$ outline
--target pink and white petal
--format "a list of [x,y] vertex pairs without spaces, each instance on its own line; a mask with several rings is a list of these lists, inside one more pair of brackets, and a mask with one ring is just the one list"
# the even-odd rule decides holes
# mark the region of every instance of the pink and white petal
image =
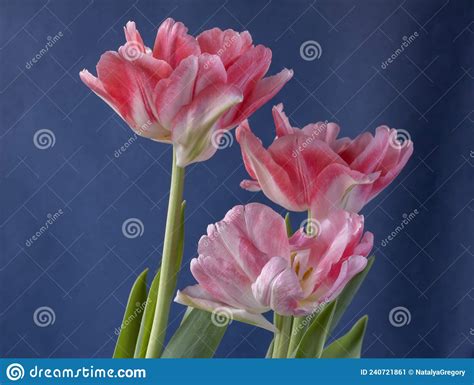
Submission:
[[[241,153],[244,165],[246,170],[251,178],[256,179],[257,177],[245,152],[241,151]],[[251,131],[248,120],[245,120],[239,125],[242,126],[241,130],[244,130]],[[257,138],[261,145],[262,144],[261,140]],[[240,131],[238,127],[237,132]]]
[[[381,167],[382,175],[375,182],[372,189],[370,198],[369,200],[373,199],[379,193],[391,183],[400,173],[405,166],[412,155],[414,150],[414,144],[410,141],[405,143],[403,148],[400,150],[398,162],[393,166],[387,170],[388,165],[385,166],[385,161],[386,160],[382,161]],[[387,152],[396,150],[390,149]]]
[[182,167],[198,161],[206,160],[206,156],[209,157],[218,149],[212,138],[216,128],[216,123],[221,116],[230,108],[234,105],[241,102],[242,98],[240,90],[233,86],[225,84],[216,84],[205,89],[193,99],[192,103],[182,108],[173,121],[172,128],[172,140],[176,148],[177,164]]
[[274,280],[285,270],[290,268],[290,262],[287,258],[279,257],[272,257],[266,264],[261,271],[259,275],[255,281],[252,285],[252,290],[253,294],[256,299],[262,306],[271,307],[272,295],[272,285]]
[[[390,130],[385,125],[377,128],[375,135],[367,145],[357,154],[354,160],[350,163],[350,167],[355,170],[365,173],[370,173],[378,170],[378,166],[384,157],[389,145]],[[350,144],[346,151],[350,151]]]
[[262,312],[263,307],[253,296],[251,288],[252,283],[235,262],[217,257],[200,255],[198,258],[194,258],[191,262],[191,272],[200,285],[215,298],[234,307],[247,309],[253,312]]
[[283,103],[280,103],[272,108],[272,113],[276,130],[277,137],[281,137],[286,135],[293,134],[295,131],[289,122],[288,118],[282,109],[284,108]]
[[205,53],[207,54],[201,54],[198,58],[198,71],[195,85],[194,94],[197,95],[206,88],[218,84],[227,83],[227,74],[223,64],[220,57],[216,55],[212,55]]
[[158,30],[153,50],[153,57],[164,60],[170,64],[174,69],[186,58],[193,55],[196,56],[201,53],[197,40],[192,36],[187,33],[188,29],[180,22],[176,22],[171,18],[167,18],[161,25]]
[[248,92],[244,91],[244,101],[226,114],[223,118],[222,126],[232,128],[250,116],[263,105],[275,96],[288,81],[293,77],[293,70],[284,69],[278,74],[259,80],[254,86],[252,90]]
[[139,64],[135,64],[124,59],[117,53],[109,51],[102,55],[97,65],[98,79],[92,76],[89,72],[85,71],[81,72],[81,78],[84,82],[87,85],[102,98],[140,135],[150,137],[157,140],[161,140],[167,131],[161,126],[157,120],[153,102],[153,86],[158,80],[160,75],[166,75],[166,69],[159,60],[149,65],[155,67],[157,74],[157,78],[149,78],[141,68]]
[[345,261],[341,265],[339,273],[336,280],[332,283],[326,282],[325,284],[328,288],[324,295],[324,301],[331,301],[336,298],[342,291],[348,282],[357,274],[362,271],[366,267],[367,263],[367,258],[357,255],[355,255],[350,257]]
[[199,44],[202,52],[204,52],[220,56],[225,67],[227,68],[231,65],[244,53],[252,46],[252,39],[250,33],[246,31],[239,33],[230,29],[223,31],[218,28],[212,28],[214,29],[207,30],[201,33],[197,38]]
[[326,218],[331,211],[335,209],[341,208],[348,211],[357,212],[366,204],[370,193],[371,186],[364,190],[363,187],[373,184],[379,175],[379,173],[375,173],[368,175],[352,170],[348,167],[340,164],[333,164],[326,167],[318,176],[315,182],[316,186],[313,199],[311,206],[311,211],[314,217],[318,219]]
[[276,332],[276,329],[272,323],[267,320],[264,316],[258,313],[253,313],[243,309],[233,307],[216,300],[198,285],[193,286],[189,286],[182,291],[178,291],[174,301],[180,304],[210,312],[220,319],[223,316],[229,317],[230,321],[234,320],[246,323],[263,328],[272,332]]
[[255,192],[261,191],[261,188],[259,183],[255,180],[244,180],[240,183],[240,187],[248,191]]
[[170,76],[169,78],[161,80],[157,85],[154,91],[155,97],[154,102],[158,116],[158,118],[162,125],[170,131],[172,130],[173,121],[182,108],[190,103],[193,99],[195,82],[198,70],[198,57],[192,56],[183,60]]
[[213,256],[225,259],[234,263],[240,268],[241,272],[247,276],[250,281],[254,281],[270,258],[276,255],[289,255],[289,247],[285,225],[283,218],[269,207],[258,203],[254,203],[244,206],[236,206],[229,211],[223,220],[213,225],[208,226],[207,235],[200,239],[198,247],[199,254]]
[[352,253],[354,255],[360,255],[364,257],[367,257],[373,247],[374,237],[373,233],[369,232],[365,232],[360,242],[354,249]]
[[263,148],[261,141],[252,133],[247,125],[240,125],[237,130],[236,136],[241,148],[242,153],[246,163],[246,168],[254,171],[252,177],[258,180],[262,190],[269,199],[291,211],[305,211],[307,207],[302,199],[298,200],[293,184],[288,175],[283,167],[276,163],[269,152]]

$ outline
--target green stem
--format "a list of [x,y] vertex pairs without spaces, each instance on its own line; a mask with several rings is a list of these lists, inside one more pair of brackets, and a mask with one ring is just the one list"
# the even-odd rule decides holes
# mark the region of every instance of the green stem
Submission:
[[288,353],[288,349],[290,341],[292,325],[292,316],[282,316],[276,313],[274,315],[274,322],[275,326],[278,330],[275,334],[273,352],[272,358],[287,358]]
[[173,149],[173,159],[171,183],[167,217],[160,274],[160,279],[155,313],[148,347],[146,355],[147,358],[158,358],[163,350],[171,302],[175,291],[178,271],[177,260],[179,251],[177,247],[177,241],[180,235],[180,218],[184,181],[185,169],[177,166],[175,149]]
[[305,322],[304,322],[306,317],[294,317],[293,322],[291,334],[290,341],[288,349],[288,356],[291,356],[294,352],[299,344],[304,333],[306,329]]

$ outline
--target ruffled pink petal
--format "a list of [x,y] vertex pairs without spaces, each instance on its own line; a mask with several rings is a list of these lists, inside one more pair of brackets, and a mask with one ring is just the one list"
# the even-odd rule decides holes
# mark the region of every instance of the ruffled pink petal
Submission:
[[227,82],[227,74],[225,70],[224,66],[219,56],[215,55],[205,54],[201,54],[198,59],[198,70],[194,92],[196,95],[208,87],[216,85]]
[[290,265],[289,260],[281,257],[274,257],[266,264],[258,278],[252,286],[253,293],[259,302],[264,306],[269,306],[280,315],[301,315],[296,313],[299,301],[303,298],[303,294],[298,277]]
[[125,37],[127,41],[125,45],[120,47],[118,51],[121,56],[126,60],[133,61],[145,54],[147,52],[147,48],[145,46],[140,34],[137,29],[135,23],[129,20],[124,28]]
[[110,105],[130,126],[137,134],[159,140],[164,136],[165,130],[157,120],[155,107],[153,102],[155,85],[169,75],[169,67],[166,63],[144,55],[134,61],[125,60],[119,54],[109,51],[102,55],[97,66],[98,79],[85,70],[79,74],[84,83],[90,87],[93,91]]
[[227,68],[231,65],[252,46],[252,39],[250,33],[246,31],[239,33],[230,29],[223,31],[218,28],[212,28],[214,29],[207,30],[201,33],[197,38],[199,44],[202,52],[204,52],[219,56],[224,64],[225,68]]
[[370,185],[377,179],[380,173],[376,173],[368,175],[352,170],[348,167],[340,164],[333,164],[328,166],[320,173],[315,181],[316,188],[314,194],[314,199],[311,206],[311,211],[314,216],[319,219],[327,217],[330,211],[339,208],[353,212],[357,212],[365,205],[369,198],[371,185],[368,190],[362,188],[366,185]]
[[258,109],[276,95],[287,82],[293,77],[293,70],[284,69],[278,74],[262,79],[256,83],[252,91],[247,95],[242,103],[237,106],[224,117],[222,125],[225,127],[234,127],[242,121],[250,116]]
[[414,150],[413,142],[407,141],[400,150],[389,145],[386,154],[379,167],[382,174],[375,182],[372,189],[370,199],[372,199],[392,182],[400,173],[405,166],[412,155]]
[[212,156],[216,151],[217,147],[212,137],[215,131],[216,123],[222,114],[226,112],[229,108],[238,103],[243,99],[239,89],[227,84],[216,84],[207,88],[194,98],[190,104],[181,109],[173,121],[172,134],[172,140],[176,149],[177,163],[180,167],[184,167],[194,162],[206,160]]
[[183,60],[173,72],[169,78],[161,80],[157,85],[154,91],[155,99],[155,104],[159,120],[163,126],[167,128],[171,132],[174,119],[183,107],[189,104],[193,99],[195,82],[198,70],[198,57],[192,56]]
[[294,187],[294,181],[291,180],[285,169],[276,162],[268,151],[264,149],[259,139],[252,133],[247,125],[243,124],[237,128],[237,139],[240,145],[247,170],[251,170],[254,178],[258,180],[262,190],[267,197],[289,210],[294,211],[305,211],[307,207],[302,196],[298,197],[298,194]]
[[362,271],[366,267],[367,263],[367,258],[357,255],[352,256],[342,263],[339,272],[335,281],[331,282],[328,280],[324,283],[318,291],[318,295],[323,298],[324,302],[332,301],[334,299],[340,294],[348,282],[357,274]]
[[174,69],[178,66],[182,60],[192,55],[198,56],[201,52],[199,46],[195,38],[188,34],[187,33],[188,29],[180,22],[176,22],[171,18],[167,18],[161,25],[158,30],[153,50],[153,57],[164,60],[170,64]]
[[255,299],[252,293],[251,286],[252,282],[248,278],[235,263],[234,261],[229,261],[218,257],[201,255],[191,261],[191,272],[200,285],[204,289],[214,298],[233,307],[246,309],[255,312],[261,312],[266,310]]
[[261,188],[259,183],[257,182],[259,181],[251,180],[244,180],[240,183],[240,187],[248,191],[255,192],[261,191]]
[[262,315],[257,313],[253,313],[243,309],[232,307],[216,300],[198,285],[190,286],[182,291],[178,291],[175,298],[175,302],[188,306],[211,312],[215,315],[216,322],[221,321],[225,324],[221,317],[228,317],[230,321],[234,320],[243,322],[266,329],[272,332],[277,332],[276,328]]
[[243,206],[236,206],[229,211],[223,220],[213,225],[208,225],[207,236],[202,237],[199,242],[198,251],[200,255],[206,255],[224,259],[235,264],[248,279],[253,282],[260,273],[265,264],[275,255],[289,255],[289,246],[284,219],[269,207],[258,203],[253,203]]
[[370,173],[378,170],[378,167],[384,157],[389,145],[389,140],[390,132],[389,128],[385,126],[377,127],[376,133],[374,138],[370,133],[365,133],[357,138],[349,145],[341,156],[341,157],[347,161],[352,169],[364,173]]
[[281,137],[287,135],[292,134],[296,131],[291,125],[288,118],[283,110],[283,103],[280,103],[272,108],[272,113],[275,125],[277,137]]
[[354,249],[352,253],[354,255],[361,255],[359,256],[367,257],[373,247],[374,237],[373,233],[369,232],[365,232],[360,242]]

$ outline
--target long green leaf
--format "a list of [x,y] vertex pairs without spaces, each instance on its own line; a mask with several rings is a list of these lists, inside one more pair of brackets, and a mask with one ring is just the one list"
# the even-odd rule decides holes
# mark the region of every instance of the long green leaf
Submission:
[[154,278],[150,287],[140,328],[138,336],[134,354],[134,358],[145,358],[155,312],[160,275],[159,269]]
[[368,320],[368,316],[364,316],[356,323],[348,333],[331,344],[323,351],[322,358],[360,358],[364,336]]
[[295,355],[296,358],[319,358],[323,350],[326,339],[329,332],[329,329],[335,309],[337,305],[337,300],[326,305],[319,315],[317,315],[308,328],[302,338],[296,350]]
[[337,300],[337,306],[335,311],[330,329],[331,333],[335,328],[339,322],[347,308],[352,301],[366,277],[372,266],[375,260],[375,256],[371,256],[368,260],[367,264],[364,270],[351,279],[351,280],[346,286],[338,297]]
[[274,346],[274,340],[273,338],[267,350],[267,352],[265,358],[272,358]]
[[143,314],[143,307],[146,300],[146,280],[148,269],[145,269],[137,278],[131,290],[128,300],[123,320],[121,325],[120,332],[113,355],[113,358],[133,358],[141,321]]
[[218,323],[213,323],[213,315],[209,312],[196,309],[192,309],[173,336],[166,347],[161,357],[164,358],[212,358],[224,335],[228,325],[221,325]]

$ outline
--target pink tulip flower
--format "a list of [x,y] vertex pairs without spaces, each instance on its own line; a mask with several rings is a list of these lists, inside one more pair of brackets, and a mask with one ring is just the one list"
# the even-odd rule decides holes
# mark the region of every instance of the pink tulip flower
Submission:
[[301,316],[313,313],[319,304],[333,300],[338,296],[350,279],[365,268],[368,254],[373,246],[373,235],[369,232],[363,233],[363,217],[343,210],[333,211],[328,218],[319,223],[316,237],[310,237],[301,229],[288,239],[284,219],[269,207],[258,203],[252,203],[244,206],[237,206],[230,210],[222,221],[208,227],[207,234],[200,239],[198,247],[199,256],[191,261],[191,271],[198,283],[178,292],[175,301],[179,303],[252,324],[274,331],[274,326],[261,314],[271,310],[283,315]]
[[292,76],[293,71],[285,69],[276,75],[264,79],[271,62],[271,50],[261,45],[253,46],[251,36],[247,31],[240,33],[230,30],[222,31],[216,28],[203,32],[196,38],[188,34],[184,25],[169,18],[162,23],[158,30],[153,50],[145,46],[134,22],[128,22],[125,28],[126,43],[115,52],[110,50],[102,55],[97,65],[97,78],[84,69],[80,74],[82,81],[117,112],[137,134],[161,142],[172,143],[177,149],[177,164],[183,167],[191,163],[206,160],[216,152],[221,135],[224,131],[235,127],[275,95]]
[[273,107],[273,115],[276,128],[276,138],[268,149],[264,148],[260,140],[253,134],[246,120],[237,129],[237,139],[240,144],[245,167],[252,179],[243,181],[240,186],[251,191],[262,190],[269,199],[291,211],[304,211],[311,209],[313,217],[324,218],[333,209],[341,208],[353,212],[357,212],[389,184],[401,171],[413,152],[413,143],[409,140],[402,143],[397,140],[397,130],[383,126],[377,127],[375,136],[366,132],[353,139],[345,138],[337,139],[340,128],[334,123],[320,122],[308,125],[301,129],[291,126],[287,117],[283,111],[283,104]]

